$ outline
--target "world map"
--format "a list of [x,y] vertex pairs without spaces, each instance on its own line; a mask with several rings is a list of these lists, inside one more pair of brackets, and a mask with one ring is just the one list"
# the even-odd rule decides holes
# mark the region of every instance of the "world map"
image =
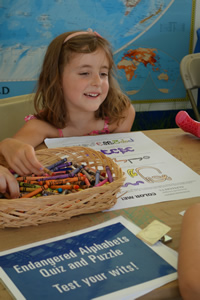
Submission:
[[0,94],[1,98],[14,96],[22,92],[26,94],[32,92],[36,83],[46,49],[51,40],[63,32],[74,30],[84,30],[91,28],[110,41],[114,52],[114,58],[117,68],[117,76],[122,88],[129,96],[132,101],[147,101],[177,99],[185,96],[185,91],[180,77],[179,64],[182,57],[187,54],[190,44],[190,39],[192,12],[192,1],[188,0],[75,0],[25,0],[2,0],[0,6],[1,21],[0,46],[0,86],[6,86],[10,93]]
[[132,49],[128,50],[117,64],[117,68],[120,70],[124,70],[123,74],[120,75],[123,79],[125,89],[127,94],[130,96],[135,94],[142,90],[144,84],[149,75],[151,76],[152,82],[157,90],[162,93],[168,94],[173,87],[176,83],[177,79],[177,75],[179,71],[179,65],[177,61],[169,57],[161,51],[155,48],[140,48]]

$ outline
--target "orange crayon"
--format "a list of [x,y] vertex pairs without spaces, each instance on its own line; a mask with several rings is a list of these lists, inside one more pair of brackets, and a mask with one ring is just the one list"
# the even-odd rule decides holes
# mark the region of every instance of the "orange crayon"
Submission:
[[25,181],[26,180],[31,181],[35,181],[40,179],[44,179],[48,177],[46,176],[33,176],[35,177],[31,176],[23,176],[21,177],[17,177],[16,180],[19,181]]
[[[40,181],[32,180],[33,181],[29,180],[24,180],[23,182],[27,184],[38,185],[44,185],[45,183],[45,181]],[[44,184],[41,184],[41,182],[43,183],[44,182]],[[21,183],[21,182],[20,181],[20,183]]]
[[60,185],[64,184],[65,185],[66,183],[70,183],[79,181],[84,180],[84,179],[83,175],[82,177],[76,177],[63,179],[61,180],[62,179],[58,180],[60,179],[56,180],[47,180],[46,183],[50,185]]
[[31,192],[22,196],[21,198],[30,198],[34,196],[43,191],[43,190],[48,188],[48,185],[47,184],[43,186],[39,188],[38,188]]

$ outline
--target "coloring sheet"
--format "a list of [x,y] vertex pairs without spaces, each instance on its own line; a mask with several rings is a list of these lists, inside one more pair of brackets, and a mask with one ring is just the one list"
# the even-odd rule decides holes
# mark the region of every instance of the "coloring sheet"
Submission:
[[170,154],[141,132],[124,133],[90,136],[49,139],[45,139],[45,144],[50,148],[77,146],[89,147],[101,152],[113,159],[122,169],[126,175],[126,179],[119,195],[117,203],[111,210],[115,210],[119,209],[175,200],[196,197],[200,196],[200,176],[191,169]]

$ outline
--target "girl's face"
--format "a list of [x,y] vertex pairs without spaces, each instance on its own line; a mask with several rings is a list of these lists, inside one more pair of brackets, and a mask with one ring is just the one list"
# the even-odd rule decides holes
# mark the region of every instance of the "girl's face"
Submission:
[[76,54],[72,57],[69,63],[65,66],[62,77],[62,87],[65,101],[68,111],[74,112],[78,112],[82,111],[87,112],[95,112],[99,107],[105,99],[108,93],[109,87],[108,77],[109,71],[109,62],[104,51],[102,49],[98,49],[98,50],[92,53]]

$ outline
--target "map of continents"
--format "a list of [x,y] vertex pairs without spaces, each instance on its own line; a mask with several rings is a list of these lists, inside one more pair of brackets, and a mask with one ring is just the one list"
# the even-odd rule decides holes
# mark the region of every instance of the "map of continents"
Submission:
[[[190,0],[84,0],[47,0],[34,1],[12,0],[4,0],[0,6],[1,19],[0,60],[0,81],[8,85],[14,82],[16,89],[19,82],[31,82],[35,85],[46,48],[54,37],[66,31],[91,28],[109,40],[113,46],[114,56],[122,87],[129,95],[132,100],[136,99],[143,100],[150,99],[145,87],[150,81],[154,88],[153,98],[167,98],[174,88],[179,77],[179,61],[188,51],[192,4]],[[180,42],[181,50],[177,51],[177,47],[171,47],[168,38],[172,31],[174,41]],[[175,17],[171,11],[176,11],[182,9],[183,13]],[[165,41],[154,36],[156,32],[165,36]],[[178,97],[175,94],[170,96]]]

